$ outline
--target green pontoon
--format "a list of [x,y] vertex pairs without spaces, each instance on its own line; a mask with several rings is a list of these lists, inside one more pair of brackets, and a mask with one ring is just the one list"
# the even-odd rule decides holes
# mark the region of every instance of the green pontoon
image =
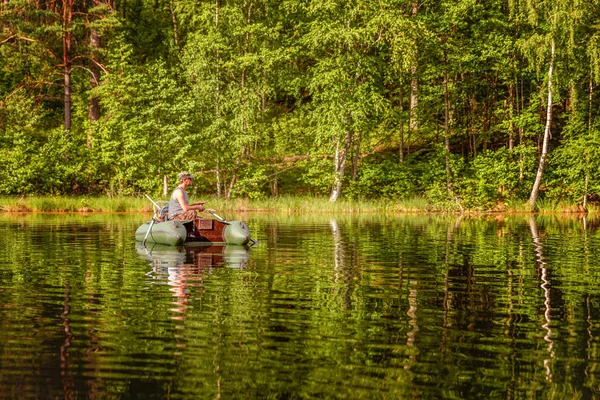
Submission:
[[256,242],[251,239],[248,226],[243,221],[226,221],[211,210],[208,211],[216,218],[201,218],[195,221],[183,221],[169,220],[163,221],[164,217],[164,207],[158,206],[155,202],[150,199],[155,207],[155,214],[151,221],[146,222],[137,228],[135,235],[137,241],[163,244],[176,246],[185,243],[205,243],[222,244],[245,245],[250,243],[254,244]]

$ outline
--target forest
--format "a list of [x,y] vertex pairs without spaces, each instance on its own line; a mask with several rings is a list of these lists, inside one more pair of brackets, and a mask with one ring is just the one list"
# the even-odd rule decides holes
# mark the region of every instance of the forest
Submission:
[[499,210],[519,204],[533,209],[543,202],[563,203],[584,210],[600,198],[600,0],[66,0],[1,0],[0,11],[0,195],[70,195],[125,196],[162,193],[165,176],[172,187],[179,171],[187,170],[197,175],[193,193],[256,199],[288,195],[322,196],[330,199],[402,199],[421,196],[431,204],[463,210]]

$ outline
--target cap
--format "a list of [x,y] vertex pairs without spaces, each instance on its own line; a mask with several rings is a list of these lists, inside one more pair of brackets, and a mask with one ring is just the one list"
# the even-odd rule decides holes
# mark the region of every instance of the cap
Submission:
[[179,182],[183,181],[183,180],[188,178],[190,179],[194,179],[195,177],[194,175],[186,171],[185,171],[178,174],[178,180]]

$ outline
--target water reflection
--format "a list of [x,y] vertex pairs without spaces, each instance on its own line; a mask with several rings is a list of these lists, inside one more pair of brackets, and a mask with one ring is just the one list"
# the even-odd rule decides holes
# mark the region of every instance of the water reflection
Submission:
[[478,398],[594,398],[600,395],[600,236],[597,219],[509,216],[502,218],[439,216],[302,216],[262,215],[245,216],[262,244],[251,249],[231,247],[135,247],[133,233],[140,220],[96,217],[87,219],[45,216],[22,220],[0,216],[0,305],[0,393],[9,398]]
[[247,246],[227,245],[203,245],[169,246],[157,244],[144,246],[138,243],[136,249],[139,255],[143,258],[149,260],[154,269],[160,269],[183,266],[199,269],[210,269],[220,267],[239,269],[245,268],[249,260],[249,249]]
[[551,362],[555,355],[553,347],[554,345],[552,338],[551,319],[551,312],[552,308],[551,299],[551,283],[548,269],[543,252],[543,245],[540,236],[535,218],[531,215],[528,219],[532,238],[535,249],[537,267],[539,277],[542,282],[540,286],[542,288],[544,295],[544,322],[541,327],[545,330],[544,340],[548,343],[547,349],[548,357],[544,359],[543,363],[546,371],[546,379],[550,381],[552,380]]
[[[228,245],[205,245],[199,244],[176,247],[157,244],[147,247],[138,243],[136,249],[139,255],[145,260],[149,260],[152,270],[146,275],[159,282],[167,282],[174,298],[170,310],[173,314],[170,318],[178,323],[175,328],[182,333],[176,334],[177,348],[176,357],[182,357],[188,349],[188,339],[185,334],[186,327],[185,323],[186,315],[193,306],[201,303],[200,295],[205,293],[205,281],[219,268],[242,270],[247,267],[249,260],[249,250],[248,246]],[[216,378],[216,394],[210,397],[215,398],[221,398],[221,378],[219,355],[221,346],[217,345],[208,353],[209,357],[203,361],[209,361],[214,368],[212,373]]]
[[60,346],[60,366],[63,390],[68,394],[73,392],[74,385],[73,378],[70,373],[69,362],[69,349],[73,336],[70,324],[69,315],[71,306],[70,303],[70,286],[65,283],[64,292],[64,310],[61,314],[62,323],[65,335],[64,343]]
[[176,315],[171,318],[181,320],[188,306],[191,288],[201,288],[207,275],[211,274],[215,268],[226,267],[236,269],[244,269],[249,261],[249,250],[247,246],[226,245],[210,246],[205,245],[169,246],[157,244],[147,246],[137,243],[136,248],[139,255],[150,262],[152,269],[148,274],[151,278],[160,281],[165,281],[170,286],[170,290],[175,298],[171,311],[181,315]]
[[330,223],[332,234],[334,254],[333,256],[334,264],[334,281],[337,282],[339,281],[344,269],[345,265],[345,253],[342,240],[340,229],[336,220],[332,219]]

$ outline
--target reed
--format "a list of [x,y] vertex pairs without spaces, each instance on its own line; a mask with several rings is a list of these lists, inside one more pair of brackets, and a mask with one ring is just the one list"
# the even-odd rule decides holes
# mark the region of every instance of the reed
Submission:
[[211,199],[206,207],[228,211],[266,211],[289,212],[309,212],[332,213],[359,213],[382,212],[426,212],[431,208],[429,203],[423,198],[416,198],[405,200],[389,200],[385,199],[359,200],[339,199],[335,202],[330,202],[328,198],[324,197],[306,196],[280,196],[275,198],[253,199],[233,199],[229,200],[217,199]]
[[[356,200],[340,199],[332,203],[327,197],[305,196],[281,196],[272,198],[256,199],[241,198],[231,199],[198,196],[191,201],[208,200],[206,207],[221,212],[275,212],[298,213],[421,213],[435,212],[440,213],[459,213],[455,203],[433,204],[423,197],[417,197],[399,200],[377,199]],[[105,213],[152,213],[153,209],[152,203],[143,196],[133,197],[99,197],[77,196],[64,197],[48,196],[23,197],[0,197],[0,211],[9,212],[55,212],[84,213],[88,212]],[[535,213],[546,214],[584,211],[576,204],[569,204],[539,199],[536,205]],[[505,203],[502,207],[495,211],[503,213],[525,213],[530,212],[525,201],[513,200]],[[589,203],[587,211],[591,214],[600,211],[597,206]],[[160,205],[167,204],[167,198],[153,198]],[[468,213],[474,210],[461,210]]]
[[350,202],[342,200],[334,203],[329,202],[326,198],[321,198],[305,196],[281,196],[276,198],[254,199],[215,200],[208,203],[206,207],[229,211],[262,211],[293,212],[357,212],[373,208],[368,205]]
[[7,212],[99,212],[114,213],[137,212],[152,212],[152,205],[146,198],[126,197],[86,197],[82,196],[64,197],[42,196],[35,196],[31,197],[4,197],[0,198],[0,210]]
[[521,199],[511,198],[506,200],[502,208],[502,212],[515,213],[527,213],[531,212],[529,204],[525,201]]
[[540,213],[553,213],[560,212],[559,203],[555,201],[550,200],[543,198],[538,198],[535,205],[535,210]]
[[[325,197],[301,196],[283,196],[275,198],[256,199],[240,198],[233,199],[213,198],[201,198],[208,201],[206,207],[217,210],[228,211],[264,211],[287,212],[363,213],[374,212],[402,212],[427,211],[429,205],[425,199],[418,198],[401,201],[395,201],[379,199],[371,200],[353,200],[341,199],[332,203]],[[144,197],[86,197],[82,196],[68,197],[34,196],[30,197],[6,197],[0,198],[0,210],[10,212],[103,212],[112,213],[135,212],[152,212],[152,203]],[[153,200],[161,205],[166,204],[166,199],[157,198]]]

